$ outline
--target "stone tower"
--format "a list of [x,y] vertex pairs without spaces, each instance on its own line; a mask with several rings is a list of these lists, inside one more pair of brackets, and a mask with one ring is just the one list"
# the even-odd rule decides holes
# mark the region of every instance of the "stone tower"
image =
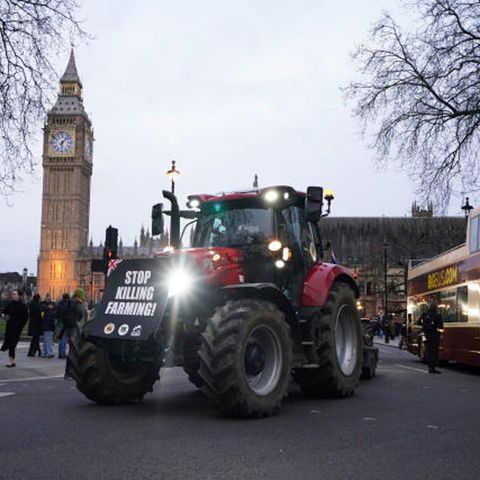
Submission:
[[55,104],[48,114],[44,130],[43,155],[43,183],[40,252],[38,263],[38,291],[43,297],[47,292],[55,299],[79,286],[81,274],[84,267],[79,258],[81,249],[88,246],[90,195],[90,187],[92,171],[92,159],[93,131],[91,123],[84,109],[82,95],[82,85],[76,67],[74,53],[72,49],[67,67],[60,81],[58,97]]

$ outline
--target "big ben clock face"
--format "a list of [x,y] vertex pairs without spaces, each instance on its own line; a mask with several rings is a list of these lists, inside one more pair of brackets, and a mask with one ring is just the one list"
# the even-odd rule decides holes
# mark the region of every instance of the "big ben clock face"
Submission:
[[92,154],[92,142],[91,137],[87,136],[85,138],[85,155],[88,160],[91,160]]
[[73,138],[68,132],[64,131],[59,131],[53,135],[50,141],[50,145],[54,152],[59,153],[66,153],[71,151],[73,147]]

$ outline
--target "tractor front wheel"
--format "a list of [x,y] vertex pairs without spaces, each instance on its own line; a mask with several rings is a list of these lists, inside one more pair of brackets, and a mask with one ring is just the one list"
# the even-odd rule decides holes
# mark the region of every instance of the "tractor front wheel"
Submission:
[[204,382],[202,390],[219,408],[229,416],[240,417],[260,417],[272,415],[278,411],[289,386],[292,357],[292,349],[289,328],[282,313],[274,304],[261,300],[244,299],[227,302],[225,306],[219,308],[209,320],[202,338],[202,345],[200,351],[200,368],[199,373]]
[[68,372],[76,382],[77,389],[92,401],[101,404],[114,404],[129,403],[142,400],[145,394],[153,390],[153,385],[159,377],[160,362],[129,363],[112,355],[107,351],[85,339],[79,334],[75,334],[70,343],[70,350],[67,362]]

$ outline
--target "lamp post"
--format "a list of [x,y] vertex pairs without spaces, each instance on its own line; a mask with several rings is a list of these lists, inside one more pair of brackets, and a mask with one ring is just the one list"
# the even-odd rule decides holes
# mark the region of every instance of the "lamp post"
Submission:
[[387,287],[388,275],[387,252],[388,244],[385,238],[383,245],[384,249],[384,316],[385,338],[385,343],[389,343],[389,338],[390,332],[388,320],[388,289]]
[[471,211],[474,207],[469,203],[469,197],[466,197],[465,199],[465,203],[461,208],[464,212],[466,222],[468,222],[468,219]]
[[171,164],[172,162],[171,169],[166,172],[166,175],[170,178],[171,182],[171,193],[174,194],[175,192],[175,185],[176,179],[180,176],[180,172],[176,167],[176,161],[172,159]]

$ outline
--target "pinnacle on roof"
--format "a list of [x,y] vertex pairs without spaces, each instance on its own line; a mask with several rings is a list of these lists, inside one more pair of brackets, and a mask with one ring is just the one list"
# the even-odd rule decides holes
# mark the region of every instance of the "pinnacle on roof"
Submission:
[[82,85],[80,80],[76,66],[73,47],[72,47],[68,64],[64,73],[60,80],[61,83],[72,82],[76,82]]

